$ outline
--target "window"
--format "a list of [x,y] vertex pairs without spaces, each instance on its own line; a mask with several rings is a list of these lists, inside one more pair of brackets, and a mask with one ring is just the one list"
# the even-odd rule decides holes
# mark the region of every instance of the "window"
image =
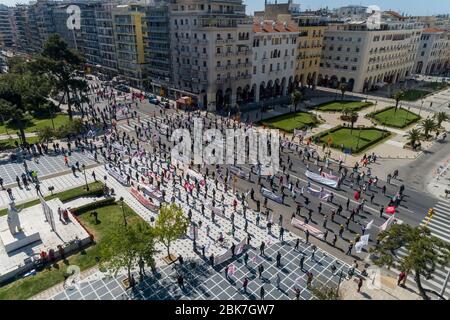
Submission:
[[265,65],[262,65],[262,73],[265,73]]
[[257,68],[255,65],[253,68],[253,73],[255,76],[257,72]]

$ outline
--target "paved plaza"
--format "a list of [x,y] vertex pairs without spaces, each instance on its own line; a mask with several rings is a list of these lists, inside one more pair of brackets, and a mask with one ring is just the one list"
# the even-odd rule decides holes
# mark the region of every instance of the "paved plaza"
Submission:
[[[65,165],[63,155],[59,154],[50,154],[48,155],[37,156],[33,158],[29,157],[24,158],[29,170],[38,172],[38,178],[43,178],[51,175],[58,174],[71,169]],[[24,161],[21,160],[0,164],[0,175],[4,180],[4,185],[15,184],[16,182],[16,176],[21,177],[22,173],[24,173]],[[94,164],[95,162],[89,158],[88,158],[80,152],[74,151],[69,157],[69,165],[75,165],[76,162],[79,162],[80,167],[84,164],[87,166]]]
[[[53,300],[122,300],[126,299],[139,300],[251,300],[260,299],[260,287],[264,286],[266,300],[291,300],[296,298],[294,288],[300,289],[300,300],[310,300],[314,298],[306,284],[306,272],[310,270],[314,274],[313,286],[324,285],[328,287],[337,289],[339,278],[339,274],[342,270],[345,278],[350,267],[321,250],[315,252],[315,261],[311,259],[312,245],[302,242],[298,251],[294,249],[295,241],[290,241],[283,244],[279,243],[268,246],[265,250],[266,257],[259,256],[259,251],[253,248],[249,252],[249,261],[247,267],[244,263],[242,255],[229,264],[235,267],[235,272],[226,279],[224,270],[225,266],[217,268],[212,268],[209,263],[199,259],[193,259],[184,262],[182,267],[178,263],[174,265],[161,267],[154,276],[150,271],[146,271],[147,275],[132,289],[125,290],[121,282],[127,277],[123,274],[117,277],[110,277],[98,272],[80,283],[53,296]],[[177,273],[185,278],[185,284],[183,290],[176,282]],[[277,252],[281,252],[281,268],[275,266]],[[300,270],[299,263],[300,257],[305,253],[304,271]],[[242,288],[242,282],[246,276],[249,281],[246,294]],[[257,268],[261,263],[265,268],[259,280]],[[281,277],[280,289],[277,288],[276,279],[278,273]],[[336,265],[336,271],[332,272],[332,265]],[[135,279],[139,280],[139,275],[135,273]]]

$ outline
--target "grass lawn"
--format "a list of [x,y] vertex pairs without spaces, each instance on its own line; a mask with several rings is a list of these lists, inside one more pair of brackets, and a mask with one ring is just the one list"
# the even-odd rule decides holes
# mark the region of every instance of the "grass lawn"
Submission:
[[[8,139],[0,140],[0,150],[5,150],[12,149],[16,148],[15,142],[16,140],[19,144],[19,146],[21,142],[19,138],[15,138],[17,139]],[[29,144],[33,144],[39,142],[39,137],[35,136],[37,137],[27,137],[26,140]]]
[[417,121],[420,120],[420,116],[414,113],[402,108],[398,108],[396,113],[395,110],[395,106],[390,108],[375,114],[374,113],[373,117],[378,123],[391,127],[400,128],[404,128]]
[[429,94],[430,94],[430,91],[427,91],[415,89],[411,89],[404,92],[404,96],[403,100],[406,101],[416,101],[424,97]]
[[[77,188],[72,189],[51,195],[45,197],[46,200],[50,200],[55,198],[59,198],[62,202],[66,202],[87,195],[87,191],[84,189],[85,185]],[[89,193],[93,193],[103,188],[103,184],[97,181],[88,185],[90,189]],[[39,199],[34,200],[17,206],[19,208],[27,208],[35,205],[40,203]],[[0,216],[7,215],[7,209],[2,209],[4,210],[0,210]]]
[[[328,144],[329,137],[333,138],[332,139],[332,144],[331,146],[338,149],[342,149],[342,144],[344,148],[351,148],[352,153],[359,153],[363,151],[368,148],[368,147],[385,138],[389,135],[387,132],[377,129],[362,129],[354,128],[352,132],[350,128],[339,128],[339,129],[329,132],[320,137],[320,142]],[[360,135],[359,144],[358,143],[358,138]]]
[[421,86],[424,88],[435,90],[440,90],[444,89],[448,87],[447,83],[439,82],[427,82]]
[[267,126],[271,128],[274,128],[282,130],[286,132],[292,133],[296,129],[302,129],[306,127],[311,127],[316,125],[318,121],[315,116],[309,113],[305,112],[295,112],[297,113],[292,113],[275,117],[261,121],[262,124]]
[[357,111],[369,106],[373,104],[372,103],[363,101],[333,101],[335,102],[330,102],[317,106],[316,109],[320,111],[331,112],[340,112],[344,110]]
[[[28,122],[24,132],[37,132],[44,128],[44,127],[48,127],[52,128],[52,122],[51,118],[40,119],[38,118],[31,118]],[[53,121],[56,129],[69,123],[69,119],[68,115],[59,114],[53,117]],[[16,133],[19,129],[13,124],[10,123],[6,124],[0,125],[0,134],[6,134],[6,130],[7,128],[9,133]]]
[[[95,266],[97,263],[95,258],[100,255],[102,244],[102,239],[107,236],[113,226],[123,222],[122,211],[120,205],[114,204],[96,209],[100,223],[96,225],[93,217],[88,216],[91,210],[78,213],[78,217],[81,223],[94,235],[95,243],[84,250],[67,258],[65,261],[61,261],[40,271],[34,276],[19,279],[0,288],[0,300],[21,300],[29,298],[64,281],[67,268],[71,265],[76,265],[83,271]],[[128,207],[124,206],[127,218],[127,223],[132,224],[142,219]]]

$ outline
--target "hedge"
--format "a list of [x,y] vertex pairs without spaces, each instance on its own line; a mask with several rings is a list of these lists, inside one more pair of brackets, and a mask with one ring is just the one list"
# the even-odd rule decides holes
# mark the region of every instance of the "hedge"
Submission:
[[[374,105],[374,103],[368,101],[368,102],[359,101],[349,100],[343,100],[345,101],[337,100],[332,100],[334,101],[330,101],[326,102],[313,106],[313,109],[318,109],[323,106],[333,103],[344,103],[359,102],[363,103],[361,107],[355,108],[351,110],[353,111],[359,111],[363,109]],[[342,108],[337,108],[336,109],[322,110],[319,111],[323,112],[341,112],[342,110]]]
[[116,203],[116,201],[114,197],[110,197],[112,198],[107,198],[81,206],[77,208],[71,209],[71,213],[78,215],[83,213],[89,211],[97,209],[101,207],[112,205]]

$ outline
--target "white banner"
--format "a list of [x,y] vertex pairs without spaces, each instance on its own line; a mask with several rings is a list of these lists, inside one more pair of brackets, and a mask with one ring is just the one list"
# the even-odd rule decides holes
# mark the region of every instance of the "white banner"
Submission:
[[[214,263],[215,265],[219,265],[232,257],[232,251],[230,247],[225,253],[220,256],[214,258]],[[235,254],[239,254],[236,252],[240,251],[241,252],[244,250],[241,248],[244,248],[247,241],[247,237],[245,237],[240,243],[235,246],[236,249]]]
[[326,178],[320,175],[307,170],[305,173],[306,176],[310,179],[316,182],[329,186],[333,188],[337,188],[338,184],[337,181],[329,179]]
[[332,194],[322,190],[317,190],[313,189],[310,187],[308,187],[307,190],[307,192],[316,197],[318,197],[323,200],[327,200],[331,195]]
[[48,223],[49,223],[52,230],[52,231],[56,231],[54,219],[52,210],[48,205],[42,196],[39,195],[39,199],[42,206],[45,217]]
[[249,179],[249,175],[239,168],[235,166],[230,166],[230,169],[229,169],[231,173],[239,177],[240,178],[245,179]]
[[380,228],[380,230],[384,231],[394,222],[395,218],[395,214],[391,216],[390,216],[388,220],[386,220],[386,221]]
[[262,189],[261,187],[261,193],[263,196],[272,200],[279,203],[282,203],[282,196],[279,196],[274,193],[271,191],[263,187]]
[[108,170],[107,168],[108,173],[120,183],[125,186],[128,186],[127,179],[120,174],[121,173],[116,172],[113,168],[109,168]]

